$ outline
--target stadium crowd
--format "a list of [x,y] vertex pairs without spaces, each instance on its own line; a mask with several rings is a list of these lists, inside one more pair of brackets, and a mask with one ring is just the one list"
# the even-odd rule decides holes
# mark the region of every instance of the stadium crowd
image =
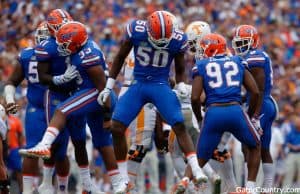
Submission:
[[[274,131],[271,146],[274,158],[277,162],[277,173],[276,186],[290,186],[294,180],[294,172],[298,170],[298,188],[300,184],[300,150],[287,150],[284,143],[289,143],[290,136],[300,134],[300,122],[299,118],[300,110],[300,2],[296,0],[270,0],[266,1],[252,0],[175,0],[171,1],[163,0],[152,1],[148,0],[75,0],[71,1],[45,0],[7,0],[0,3],[0,21],[1,25],[0,32],[0,87],[2,91],[4,83],[12,72],[17,60],[18,51],[34,44],[33,34],[38,24],[45,19],[46,14],[52,9],[59,8],[67,10],[75,20],[79,21],[88,26],[89,32],[98,43],[105,54],[108,64],[112,61],[122,38],[124,25],[134,18],[144,19],[155,10],[167,10],[173,13],[178,19],[182,30],[191,22],[197,20],[205,21],[211,25],[212,30],[224,35],[230,46],[233,28],[241,24],[252,24],[259,30],[261,47],[268,53],[273,62],[274,80],[273,96],[278,103],[279,115],[273,127]],[[25,108],[26,104],[26,82],[18,90],[20,107]],[[242,163],[238,164],[238,160],[234,158],[237,180],[241,183]],[[193,61],[190,57],[186,59],[186,73],[190,79]],[[22,135],[15,139],[11,150],[23,145]],[[239,157],[237,146],[233,144],[232,149],[233,157]],[[116,90],[121,86],[122,78],[120,75]],[[17,116],[23,121],[22,110]],[[91,153],[95,158],[91,161],[97,161],[97,154]],[[98,181],[98,170],[95,170],[96,177]],[[17,128],[15,133],[20,133]],[[296,146],[300,144],[294,142]]]

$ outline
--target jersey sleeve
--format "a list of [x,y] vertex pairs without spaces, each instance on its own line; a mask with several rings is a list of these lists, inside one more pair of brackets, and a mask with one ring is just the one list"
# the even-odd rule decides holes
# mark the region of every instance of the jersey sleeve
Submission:
[[198,64],[202,63],[198,61],[198,63],[197,61],[195,65],[192,69],[192,76],[193,80],[196,76],[199,76],[203,77],[202,68],[199,68],[202,66]]
[[99,52],[94,50],[93,51],[86,55],[84,57],[81,61],[81,65],[82,67],[87,69],[91,67],[99,65],[102,66],[103,70],[105,70],[107,65],[106,64],[103,53],[99,51]]
[[256,54],[249,55],[249,56],[246,60],[248,64],[249,68],[256,67],[261,67],[263,68],[268,59],[267,58],[263,53],[254,53]]
[[53,55],[53,52],[54,54],[56,48],[52,45],[50,41],[46,40],[45,40],[40,43],[40,44],[35,47],[35,53],[37,61],[49,61]]
[[187,36],[184,32],[183,36],[183,40],[182,38],[180,49],[179,47],[179,52],[182,53],[186,52],[186,51],[188,48],[188,41]]
[[131,40],[132,38],[132,36],[134,32],[133,30],[136,23],[136,20],[129,22],[126,26],[125,31],[125,35],[124,39],[127,40]]

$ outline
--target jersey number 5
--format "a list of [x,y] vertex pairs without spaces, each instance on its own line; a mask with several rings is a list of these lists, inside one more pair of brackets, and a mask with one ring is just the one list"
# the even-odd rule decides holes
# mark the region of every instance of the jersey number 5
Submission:
[[29,64],[28,74],[28,78],[31,84],[32,83],[38,83],[39,81],[38,73],[37,68],[37,63],[38,65],[37,61],[30,61]]
[[[215,79],[213,80],[208,82],[209,86],[212,88],[217,88],[223,86],[224,80],[222,73],[220,64],[219,64],[215,62],[210,62],[212,63],[207,64],[206,68],[206,72],[209,77]],[[233,76],[236,76],[239,72],[237,64],[231,61],[229,61],[224,63],[225,72],[224,73],[226,81],[227,86],[238,86],[240,85],[240,81],[238,80],[233,80]]]

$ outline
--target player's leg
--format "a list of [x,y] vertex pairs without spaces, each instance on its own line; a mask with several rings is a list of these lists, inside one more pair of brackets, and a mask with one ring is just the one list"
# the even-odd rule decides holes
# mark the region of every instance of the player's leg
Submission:
[[274,102],[270,99],[265,99],[263,103],[262,111],[262,116],[260,120],[261,122],[261,126],[263,130],[263,134],[261,137],[261,151],[262,167],[264,174],[264,179],[262,187],[267,188],[271,188],[273,184],[273,180],[275,169],[270,151],[271,132],[272,124],[275,119],[276,115],[276,108]]
[[176,95],[167,84],[158,84],[149,84],[146,89],[147,95],[151,101],[157,108],[164,120],[171,126],[175,133],[180,147],[182,151],[187,159],[189,165],[191,166],[193,174],[196,180],[200,182],[207,182],[207,177],[203,173],[202,169],[200,168],[198,164],[194,146],[190,136],[188,134],[184,124],[184,120],[181,111],[181,106],[178,99]]
[[112,140],[111,133],[108,129],[104,129],[103,126],[103,116],[101,111],[97,111],[99,112],[93,112],[88,114],[87,119],[87,121],[91,131],[92,137],[93,146],[98,150],[101,155],[107,171],[107,173],[110,177],[113,188],[116,193],[126,189],[126,183],[127,183],[120,173],[115,156],[114,151],[112,144]]
[[139,171],[143,159],[148,151],[152,146],[153,140],[152,142],[154,127],[155,129],[156,116],[156,112],[152,104],[148,103],[143,107],[135,120],[130,124],[129,128],[131,131],[131,144],[130,148],[128,152],[128,175],[130,179],[130,182],[135,184],[136,183],[137,175]]
[[[42,108],[36,109],[38,108],[31,106],[33,105],[28,104],[26,111],[25,124],[26,145],[26,149],[32,147],[38,143],[42,138],[45,130],[47,126],[46,123],[46,119],[44,111]],[[35,187],[34,181],[39,175],[39,171],[38,158],[27,157],[25,156],[23,160],[22,166],[22,170],[23,178],[22,176],[23,184],[23,193],[25,194],[29,194],[31,193],[35,190],[34,185]],[[51,194],[51,193],[50,189],[54,191],[53,187],[52,186],[52,180],[51,178],[51,183],[47,184],[49,186],[45,189]],[[52,178],[52,173],[51,176]]]
[[79,168],[79,173],[82,186],[83,192],[87,193],[91,192],[93,193],[96,189],[93,183],[90,175],[90,171],[87,152],[86,147],[86,118],[82,116],[70,116],[67,123],[67,128],[70,134],[71,139],[74,147],[75,157],[76,162]]
[[228,150],[228,144],[231,139],[231,134],[227,132],[225,132],[222,136],[221,141],[215,151],[214,155],[214,157],[217,149],[217,157],[212,158],[215,159],[221,158],[221,162],[219,159],[219,165],[218,163],[219,169],[215,169],[216,171],[220,170],[221,173],[224,178],[225,188],[228,191],[235,191],[235,189],[237,186],[237,185],[234,174],[233,164],[231,155]]
[[[132,85],[124,95],[119,99],[113,114],[112,119],[112,124],[111,128],[113,139],[113,144],[116,157],[117,161],[123,161],[123,166],[127,166],[126,158],[128,149],[125,134],[125,130],[138,114],[145,103],[143,96],[143,91],[141,90],[142,86],[140,83],[137,83]],[[126,175],[122,175],[125,177]]]
[[248,116],[242,109],[240,106],[232,106],[231,114],[236,116],[235,117],[234,121],[232,124],[230,131],[237,139],[248,147],[249,154],[249,158],[251,158],[251,160],[249,159],[247,164],[248,168],[248,176],[246,186],[248,188],[254,188],[255,186],[256,178],[258,171],[260,163],[260,142],[258,133],[253,126]]

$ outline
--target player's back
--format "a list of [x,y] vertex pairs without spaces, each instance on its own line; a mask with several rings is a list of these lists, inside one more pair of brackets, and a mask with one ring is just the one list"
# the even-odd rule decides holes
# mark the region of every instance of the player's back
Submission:
[[204,89],[206,96],[206,107],[213,103],[220,103],[237,102],[241,103],[241,88],[243,81],[245,66],[247,63],[237,56],[231,56],[233,57],[223,55],[221,56],[216,56],[196,61],[196,65],[193,69],[193,75],[200,75],[203,79],[203,83]]
[[27,48],[23,50],[22,50],[19,55],[19,62],[22,68],[22,70],[27,81],[28,85],[27,94],[27,98],[30,104],[31,104],[38,107],[43,107],[44,98],[43,100],[43,98],[46,88],[40,84],[39,85],[39,80],[37,68],[37,62],[36,57],[34,52],[34,48]]
[[104,72],[107,68],[107,65],[105,61],[104,55],[101,50],[99,46],[92,39],[88,39],[87,43],[84,45],[80,51],[72,55],[71,56],[71,64],[76,66],[77,70],[79,71],[80,77],[80,81],[77,80],[77,84],[78,84],[80,89],[91,88],[95,88],[94,84],[87,74],[87,69],[98,65],[102,67]]
[[187,46],[187,36],[181,31],[175,30],[171,39],[167,47],[160,49],[154,47],[149,41],[149,37],[147,31],[146,25],[146,21],[140,20],[135,20],[127,25],[127,39],[129,39],[133,45],[135,58],[134,77],[137,80],[142,81],[147,80],[163,82],[167,82],[169,75],[170,67],[176,54],[184,52]]

